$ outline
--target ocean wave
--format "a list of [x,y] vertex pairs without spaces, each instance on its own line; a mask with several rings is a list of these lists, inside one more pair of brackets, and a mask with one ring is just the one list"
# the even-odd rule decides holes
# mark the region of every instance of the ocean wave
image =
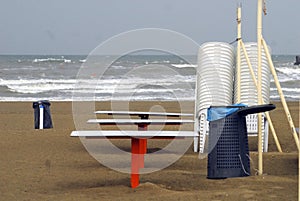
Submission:
[[[281,88],[283,92],[289,92],[300,93],[300,88]],[[270,91],[277,91],[277,88],[270,88]]]
[[154,94],[160,94],[173,93],[175,94],[182,93],[180,94],[187,93],[195,91],[191,89],[190,90],[184,89],[169,89],[165,88],[157,89],[154,88],[150,89],[137,88],[139,89],[133,88],[117,88],[119,87],[113,88],[107,88],[103,87],[105,88],[96,88],[98,89],[87,88],[83,89],[83,88],[78,89],[74,89],[64,90],[64,92],[66,92],[73,93],[76,97],[76,94],[91,94],[89,95],[96,94],[121,94],[132,95],[136,96],[138,94],[149,94],[147,95]]
[[15,79],[9,80],[1,79],[0,77],[0,86],[3,85],[8,85],[13,84],[17,85],[28,84],[45,83],[75,83],[79,80],[73,79],[36,79]]
[[33,63],[49,62],[54,62],[65,63],[69,63],[73,62],[69,59],[61,58],[53,58],[39,59],[37,58],[33,60]]
[[142,84],[146,85],[153,84],[160,85],[158,84],[164,85],[175,84],[173,83],[189,81],[193,80],[191,77],[187,76],[186,77],[182,76],[177,76],[175,80],[171,78],[160,79],[148,78],[150,79],[138,78],[132,79],[132,77],[123,78],[117,79],[13,79],[9,80],[1,79],[0,77],[0,86],[3,85],[12,85],[10,84],[19,85],[24,85],[45,83],[64,84],[74,84],[78,85],[78,86],[87,84],[90,85],[94,86],[106,84],[111,85],[129,85]]
[[34,84],[26,85],[7,85],[9,91],[24,94],[37,94],[52,91],[59,91],[67,89],[73,89],[73,85],[69,85],[63,84],[60,85],[52,83],[39,83],[41,84],[37,84],[33,85]]
[[50,91],[57,91],[65,89],[69,89],[73,88],[75,83],[74,80],[53,80],[49,79],[29,80],[21,80],[23,79],[17,80],[6,80],[0,79],[0,86],[3,86],[7,87],[8,91],[16,93],[25,94],[36,94],[45,92]]
[[88,96],[83,97],[65,96],[64,97],[60,96],[50,96],[52,97],[46,96],[42,96],[36,97],[32,96],[28,97],[0,97],[0,102],[31,102],[39,100],[49,100],[50,102],[71,101],[75,101],[73,102],[80,101],[131,101],[193,101],[194,97],[193,96],[187,97],[175,97],[177,98],[171,97],[162,96],[158,97],[154,97],[146,96],[148,97],[142,96],[129,97],[121,96],[112,96],[108,95],[109,96],[94,96],[86,97]]
[[[286,100],[300,100],[300,95],[291,95],[285,94],[284,96]],[[280,100],[280,96],[278,95],[271,95],[270,98],[272,100]]]
[[118,65],[112,65],[111,67],[115,69],[126,69],[127,67],[126,66]]
[[[278,79],[280,83],[285,83],[298,81],[298,79],[293,79],[289,77],[283,76],[278,76]],[[272,82],[274,82],[274,78],[272,76],[270,80]]]
[[[172,90],[176,90],[182,88],[186,91],[188,85],[182,85],[178,84],[180,78],[172,79],[148,79],[146,80],[141,78],[131,79],[127,78],[127,79],[63,79],[37,79],[39,80],[30,79],[6,80],[0,79],[0,86],[6,87],[8,91],[21,94],[37,94],[49,92],[51,91],[59,93],[83,93],[81,92],[90,93],[139,93],[143,92],[154,93],[164,92]],[[181,77],[183,83],[187,78],[190,82],[190,78]]]
[[282,67],[280,68],[276,68],[277,72],[281,73],[288,76],[288,77],[299,80],[300,78],[300,68],[283,67]]
[[[146,58],[149,64],[163,64],[178,73],[154,70],[144,71],[137,68],[140,65],[144,64],[144,60],[119,60],[115,62],[103,77],[98,79],[97,74],[87,73],[87,76],[80,76],[76,79],[77,72],[81,64],[87,62],[84,56],[68,56],[64,57],[59,55],[45,55],[43,56],[36,55],[28,57],[20,58],[16,57],[10,58],[4,61],[0,71],[1,75],[0,82],[0,101],[13,101],[17,100],[24,101],[30,101],[38,99],[47,99],[55,101],[107,100],[177,100],[193,100],[196,79],[193,68],[198,67],[195,65],[187,64],[180,61],[167,58]],[[295,100],[299,99],[300,91],[299,87],[300,81],[300,68],[292,63],[280,60],[276,65],[276,71],[285,96],[287,100]],[[273,82],[274,82],[271,75],[271,100],[278,100],[277,90]],[[83,66],[89,66],[87,63]],[[157,65],[149,65],[150,67]],[[98,66],[101,67],[101,62]]]
[[[159,60],[155,60],[150,62],[152,64],[163,64],[161,63],[168,64],[172,62],[169,60],[165,60],[161,61]],[[149,63],[149,62],[148,61],[148,63]]]
[[196,68],[197,66],[198,65],[188,64],[172,64],[173,67],[180,68]]
[[5,71],[9,73],[13,71],[17,73],[19,70],[19,72],[22,71],[41,71],[48,70],[49,68],[42,66],[23,66],[21,67],[12,67],[2,68],[1,71]]

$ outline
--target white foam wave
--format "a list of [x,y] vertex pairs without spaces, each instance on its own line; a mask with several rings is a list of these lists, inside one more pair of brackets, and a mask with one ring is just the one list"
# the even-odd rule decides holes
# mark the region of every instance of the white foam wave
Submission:
[[[290,82],[293,81],[297,81],[298,79],[295,80],[288,77],[286,77],[278,75],[278,79],[280,83]],[[274,80],[272,76],[270,80],[272,82],[274,82]]]
[[25,94],[36,94],[45,92],[50,91],[59,91],[67,89],[72,89],[73,87],[73,85],[69,85],[63,84],[60,85],[52,83],[40,83],[40,84],[22,85],[7,85],[8,89],[12,92],[15,92]]
[[[284,97],[289,100],[300,100],[300,95],[291,95],[285,94]],[[280,96],[278,95],[271,95],[270,98],[272,100],[276,100],[280,99]]]
[[23,79],[17,80],[6,80],[0,79],[0,86],[5,86],[7,87],[9,91],[17,93],[26,94],[33,94],[45,92],[50,91],[56,91],[73,88],[74,84],[74,80],[53,80],[49,79],[31,80],[21,80]]
[[[190,92],[185,89],[181,90],[174,90],[165,88],[159,89],[145,89],[125,88],[121,88],[115,87],[117,88],[113,88],[107,89],[109,88],[86,89],[81,89],[63,90],[66,92],[72,93],[72,91],[75,95],[78,94],[102,94],[130,94],[134,95],[139,94],[145,93],[144,94],[148,93],[149,94],[156,94],[177,93],[183,93]],[[194,90],[189,90],[192,91]]]
[[23,70],[30,71],[45,70],[47,70],[47,67],[35,66],[24,66],[20,67],[14,67],[2,68],[1,71],[9,71],[7,72],[16,71],[25,71]]
[[37,58],[33,60],[33,63],[48,62],[56,62],[67,63],[71,63],[72,61],[68,59],[62,58],[57,59],[59,58],[53,58],[39,59]]
[[[285,92],[289,92],[300,93],[300,88],[282,88],[282,91]],[[270,91],[277,91],[277,88],[270,88]]]
[[75,79],[56,79],[58,80],[52,79],[40,79],[36,80],[32,79],[22,79],[14,80],[16,79],[10,80],[5,80],[0,78],[0,87],[1,85],[3,86],[13,84],[17,85],[28,84],[45,83],[75,83],[78,81]]
[[126,67],[121,65],[114,65],[110,67],[113,67],[111,68],[118,69],[126,69]]
[[37,97],[0,97],[0,102],[31,102],[39,100],[49,100],[50,102],[71,101],[110,101],[114,100],[119,101],[152,101],[156,100],[165,101],[175,101],[173,100],[180,101],[193,101],[194,97],[193,96],[181,97],[175,97],[177,98],[171,97],[162,96],[160,97],[154,97],[146,96],[148,97],[142,96],[129,97],[123,96],[104,96],[76,97],[71,97],[73,96],[67,97],[60,97],[62,96],[52,97],[41,96]]
[[290,78],[297,79],[295,80],[300,80],[300,68],[294,68],[286,67],[282,67],[280,68],[276,68],[277,71],[283,74],[288,76]]
[[[160,61],[156,60],[158,61],[151,61],[151,64],[162,64],[160,63],[168,64],[172,62],[168,60],[166,60]],[[149,62],[148,61],[148,63],[149,63]]]
[[[165,92],[169,90],[175,90],[180,89],[180,85],[178,85],[178,82],[189,82],[193,79],[189,77],[180,76],[182,77],[171,78],[161,79],[148,79],[146,80],[141,78],[131,79],[103,79],[99,80],[95,79],[45,79],[34,80],[32,79],[6,80],[0,79],[0,86],[6,87],[8,91],[16,93],[25,94],[36,94],[48,92],[52,91],[62,93],[72,93],[70,92],[79,93],[134,93],[139,93],[143,92],[156,93],[161,93]],[[182,85],[182,88],[186,88],[186,85]]]
[[197,66],[198,65],[188,64],[172,64],[173,67],[180,68],[196,68]]

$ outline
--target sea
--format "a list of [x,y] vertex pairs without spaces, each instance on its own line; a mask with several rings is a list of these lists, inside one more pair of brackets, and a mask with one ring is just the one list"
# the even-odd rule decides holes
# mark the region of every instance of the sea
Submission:
[[[197,56],[188,56],[188,61],[180,57],[172,55],[131,55],[118,58],[108,65],[98,60],[93,62],[87,55],[0,55],[0,101],[35,101],[39,100],[60,101],[95,101],[118,100],[129,100],[133,101],[148,100],[174,101],[175,100],[195,100],[195,88],[197,60]],[[284,95],[287,101],[296,101],[300,100],[300,66],[294,65],[295,59],[295,55],[273,55],[272,57],[281,86]],[[273,79],[271,76],[270,100],[276,101],[280,99]],[[84,71],[89,65],[93,66],[88,74]],[[82,72],[85,72],[85,76],[82,76]],[[109,59],[110,56],[104,56]],[[102,70],[98,71],[97,68]]]

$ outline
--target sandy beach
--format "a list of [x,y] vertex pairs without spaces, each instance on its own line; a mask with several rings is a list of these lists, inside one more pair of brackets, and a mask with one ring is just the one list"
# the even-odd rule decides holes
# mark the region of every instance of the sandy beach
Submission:
[[[207,160],[198,160],[198,154],[194,153],[191,146],[184,156],[169,167],[154,173],[141,175],[139,188],[130,189],[130,175],[112,170],[102,165],[89,155],[78,138],[71,138],[70,134],[75,128],[73,120],[71,102],[51,102],[51,111],[54,129],[34,130],[32,102],[0,102],[0,134],[1,138],[0,145],[0,200],[6,201],[13,200],[98,200],[213,200],[252,200],[291,200],[297,200],[298,194],[298,154],[294,140],[289,128],[281,103],[276,102],[276,109],[270,113],[276,131],[284,153],[278,153],[271,133],[269,139],[269,152],[264,154],[264,172],[263,176],[257,176],[257,138],[252,136],[249,140],[249,145],[251,152],[251,177],[211,180],[207,179]],[[178,106],[177,102],[132,102],[129,109],[145,111],[154,104],[162,106],[167,112],[178,112]],[[296,127],[299,127],[299,102],[289,102],[288,104]],[[103,110],[109,110],[110,105],[106,102],[100,102],[96,104],[96,109]],[[193,103],[187,103],[191,106],[188,112],[193,112]],[[128,146],[128,142],[124,140],[118,143]]]

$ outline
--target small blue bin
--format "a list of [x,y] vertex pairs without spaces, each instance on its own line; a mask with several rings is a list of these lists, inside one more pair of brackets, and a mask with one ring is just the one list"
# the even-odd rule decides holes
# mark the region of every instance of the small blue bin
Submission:
[[[50,105],[51,105],[49,101],[45,100],[39,100],[41,101],[33,102],[34,116],[34,128],[37,129],[46,129],[53,128],[52,120],[51,118]],[[41,115],[43,115],[42,117],[43,121],[42,126],[40,123]],[[43,114],[40,114],[40,111],[43,111]],[[40,109],[42,108],[43,110]]]

